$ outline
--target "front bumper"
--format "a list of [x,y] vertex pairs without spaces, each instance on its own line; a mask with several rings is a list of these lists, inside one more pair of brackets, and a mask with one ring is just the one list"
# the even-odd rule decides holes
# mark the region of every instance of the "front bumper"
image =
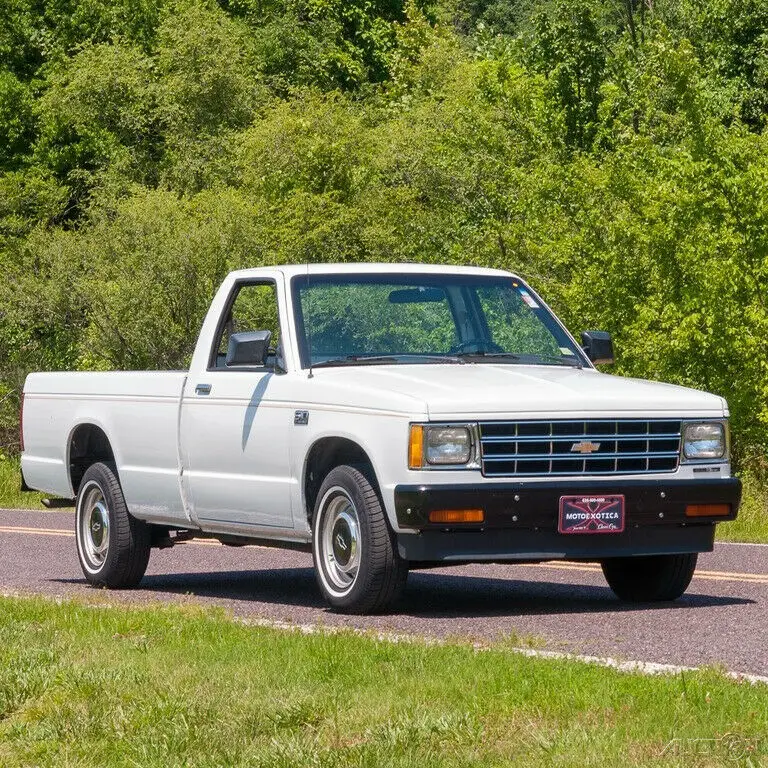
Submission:
[[[395,510],[399,528],[412,531],[398,534],[399,555],[411,561],[443,562],[567,559],[599,560],[610,557],[712,551],[715,523],[735,519],[741,496],[741,482],[736,478],[716,478],[704,480],[665,480],[616,480],[529,482],[513,482],[471,485],[400,485],[395,488]],[[610,535],[558,534],[559,497],[578,495],[591,496],[624,494],[626,523],[624,532]],[[435,509],[483,508],[486,518],[482,525],[456,525],[451,527],[429,523],[429,513]],[[732,512],[726,516],[689,518],[685,513],[686,504],[730,504]]]

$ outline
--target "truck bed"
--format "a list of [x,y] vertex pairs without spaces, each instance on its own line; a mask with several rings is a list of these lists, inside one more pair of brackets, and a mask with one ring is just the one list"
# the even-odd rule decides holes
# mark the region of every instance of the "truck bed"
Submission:
[[72,441],[79,425],[87,424],[99,426],[106,434],[121,434],[121,440],[114,447],[114,460],[118,467],[124,492],[133,513],[148,518],[177,520],[184,515],[179,483],[178,419],[181,396],[187,373],[178,371],[142,372],[67,372],[37,373],[29,376],[25,389],[24,421],[25,449],[22,459],[22,471],[25,482],[31,487],[66,498],[75,498],[70,473]]

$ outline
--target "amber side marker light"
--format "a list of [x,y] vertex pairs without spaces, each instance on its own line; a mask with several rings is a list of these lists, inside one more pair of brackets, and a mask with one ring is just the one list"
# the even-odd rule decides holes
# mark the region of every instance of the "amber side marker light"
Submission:
[[429,513],[429,521],[433,523],[453,524],[456,523],[482,523],[484,520],[484,511],[480,509],[472,509],[452,510],[434,510]]
[[686,516],[691,517],[724,516],[731,514],[731,506],[728,504],[695,504],[686,506]]
[[423,439],[424,428],[419,425],[412,425],[410,429],[409,448],[408,454],[409,456],[409,469],[420,469],[423,465]]

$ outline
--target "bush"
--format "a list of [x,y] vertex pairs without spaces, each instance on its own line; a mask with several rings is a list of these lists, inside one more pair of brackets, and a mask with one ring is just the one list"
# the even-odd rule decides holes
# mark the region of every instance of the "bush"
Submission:
[[[284,262],[388,260],[481,264],[514,269],[539,287],[573,331],[602,326],[616,335],[619,373],[710,389],[729,398],[737,459],[752,472],[768,441],[768,321],[764,300],[768,279],[768,173],[765,11],[760,3],[711,0],[703,2],[606,4],[600,0],[432,3],[245,0],[150,0],[139,7],[121,0],[44,1],[25,10],[12,2],[0,19],[0,387],[17,392],[26,371],[39,368],[176,367],[185,365],[208,303],[224,274],[232,268]],[[0,413],[5,444],[14,443],[13,394]]]

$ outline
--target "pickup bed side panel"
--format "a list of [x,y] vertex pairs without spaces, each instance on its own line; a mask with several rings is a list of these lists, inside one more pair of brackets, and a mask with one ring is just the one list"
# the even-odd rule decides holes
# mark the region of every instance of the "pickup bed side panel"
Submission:
[[28,377],[25,387],[24,419],[23,423],[25,450],[21,458],[22,473],[27,487],[67,498],[74,496],[69,477],[67,454],[68,440],[73,428],[74,409],[72,401],[55,395],[55,389],[52,382],[45,381],[46,374],[33,374]]
[[180,492],[178,450],[178,416],[181,394],[186,374],[178,372],[154,372],[32,374],[25,384],[25,452],[21,459],[25,481],[32,488],[70,498],[74,496],[69,473],[69,448],[74,431],[81,425],[95,425],[106,434],[114,455],[122,488],[130,511],[139,518],[161,522],[185,522],[187,518]]

